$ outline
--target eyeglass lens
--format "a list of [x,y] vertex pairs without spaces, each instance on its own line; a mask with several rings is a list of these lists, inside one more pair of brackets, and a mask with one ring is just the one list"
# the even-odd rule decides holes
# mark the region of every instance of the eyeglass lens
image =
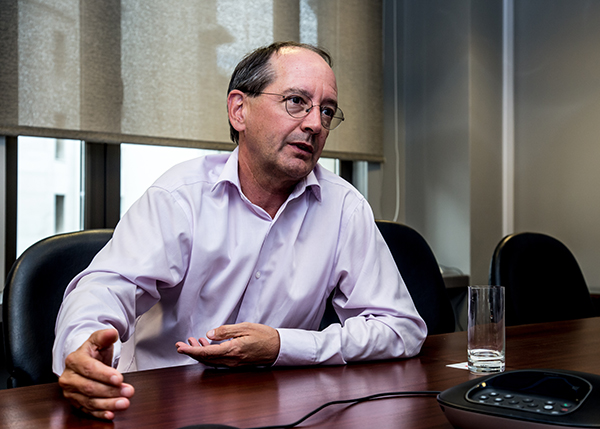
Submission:
[[344,120],[342,109],[325,106],[315,106],[309,103],[300,96],[290,96],[285,99],[286,105],[286,109],[289,115],[296,118],[301,118],[305,117],[309,114],[313,107],[319,107],[322,126],[328,130],[332,130],[338,126]]

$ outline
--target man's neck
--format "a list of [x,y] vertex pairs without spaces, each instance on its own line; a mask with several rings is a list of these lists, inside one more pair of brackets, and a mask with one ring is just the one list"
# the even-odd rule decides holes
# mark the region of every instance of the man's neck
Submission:
[[254,204],[262,208],[273,218],[292,192],[297,182],[295,183],[289,180],[274,180],[263,175],[260,176],[254,173],[250,166],[240,158],[238,165],[238,172],[240,184],[243,194]]

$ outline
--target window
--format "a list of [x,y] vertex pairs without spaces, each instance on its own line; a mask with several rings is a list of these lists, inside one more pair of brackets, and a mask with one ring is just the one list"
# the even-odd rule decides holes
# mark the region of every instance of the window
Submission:
[[321,166],[338,175],[340,174],[340,161],[339,159],[331,158],[320,158],[318,162]]
[[65,205],[65,195],[55,195],[55,232],[60,233],[64,231],[65,221],[64,217]]
[[55,142],[55,159],[58,160],[64,160],[65,158],[65,143],[63,139],[56,139]]
[[[41,239],[54,234],[83,229],[83,171],[82,167],[83,141],[34,137],[18,137],[17,242],[17,257],[28,247]],[[153,182],[169,168],[183,161],[212,153],[223,153],[223,151],[165,146],[130,144],[121,144],[120,214],[122,216]],[[323,158],[318,163],[339,175],[339,159]]]
[[[120,193],[121,197],[120,212],[122,217],[131,206],[166,170],[180,162],[213,153],[224,153],[224,151],[151,145],[129,144],[123,143],[121,147],[121,188]],[[319,164],[338,175],[340,160],[331,158],[321,158]]]
[[[81,202],[82,192],[81,167],[82,142],[75,140],[62,140],[58,145],[56,138],[18,137],[17,205],[17,257],[28,247],[43,238],[59,232],[82,230]],[[62,146],[60,161],[56,156],[58,146]]]
[[130,144],[122,143],[121,148],[121,202],[120,206],[121,218],[131,206],[152,184],[158,178],[167,170],[174,165],[187,160],[212,153],[222,153],[223,151],[165,146]]

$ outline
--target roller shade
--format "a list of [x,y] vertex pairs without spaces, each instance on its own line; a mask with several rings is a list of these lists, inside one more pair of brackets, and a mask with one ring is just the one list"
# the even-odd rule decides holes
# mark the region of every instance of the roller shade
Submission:
[[330,135],[323,155],[345,159],[382,161],[382,1],[362,0],[101,0],[0,0],[0,95],[0,134],[56,137],[115,143],[123,142],[223,149],[232,149],[226,112],[226,92],[230,75],[238,61],[249,51],[277,40],[295,40],[319,45],[331,53],[338,82],[340,107],[345,111],[346,121]]

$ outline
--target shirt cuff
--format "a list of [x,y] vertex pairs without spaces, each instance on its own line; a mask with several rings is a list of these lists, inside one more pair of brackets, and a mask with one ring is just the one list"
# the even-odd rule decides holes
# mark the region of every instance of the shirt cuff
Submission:
[[289,329],[279,328],[280,346],[279,354],[273,366],[291,366],[314,365],[317,359],[317,350],[316,343],[313,332],[299,329]]

